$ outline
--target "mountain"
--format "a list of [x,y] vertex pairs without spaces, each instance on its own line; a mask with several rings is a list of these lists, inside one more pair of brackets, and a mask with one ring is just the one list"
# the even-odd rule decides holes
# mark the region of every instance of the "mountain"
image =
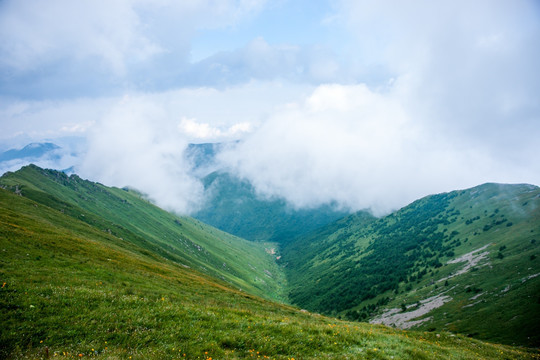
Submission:
[[283,287],[280,283],[285,278],[264,245],[246,241],[218,230],[189,217],[179,217],[158,208],[146,200],[144,196],[133,190],[106,187],[100,184],[81,179],[76,175],[68,176],[64,173],[53,170],[44,170],[31,164],[14,173],[7,173],[0,178],[0,185],[48,207],[52,208],[119,238],[137,245],[158,255],[165,260],[181,264],[219,278],[237,288],[258,295],[275,299],[283,299],[282,292]]
[[280,244],[287,243],[297,236],[305,234],[339,219],[350,213],[333,205],[325,205],[309,209],[296,209],[291,206],[282,198],[272,198],[259,194],[249,181],[240,178],[216,160],[222,151],[235,146],[237,142],[230,143],[213,143],[191,144],[186,148],[185,157],[191,161],[193,174],[198,177],[204,185],[206,196],[206,200],[198,211],[191,214],[194,218],[227,232],[252,241],[274,242]]
[[[112,188],[56,172],[31,166],[1,178],[0,201],[0,316],[2,327],[0,334],[0,358],[24,359],[71,358],[134,359],[338,359],[356,358],[375,359],[520,359],[537,357],[536,351],[487,343],[444,332],[437,333],[405,332],[378,325],[342,321],[313,314],[255,296],[236,287],[243,274],[235,275],[224,267],[210,271],[217,252],[210,251],[212,243],[239,258],[244,255],[238,247],[247,247],[257,253],[256,245],[227,235],[191,219],[168,214],[148,203],[136,192]],[[205,258],[194,245],[174,247],[175,241],[167,237],[173,234],[181,234],[195,244],[205,244],[209,247]],[[250,288],[258,291],[256,281]],[[261,261],[266,261],[259,250]],[[258,269],[251,269],[252,276]]]
[[[205,359],[218,358],[248,359],[257,358],[290,359],[398,358],[403,359],[437,358],[442,359],[517,359],[535,357],[534,351],[486,343],[446,333],[421,333],[396,331],[384,326],[347,322],[315,315],[257,297],[181,262],[164,257],[170,249],[159,250],[158,243],[154,248],[125,229],[121,239],[114,231],[119,231],[109,217],[111,209],[131,217],[132,225],[147,230],[146,237],[152,238],[151,221],[140,223],[141,219],[161,213],[166,223],[171,219],[181,220],[182,228],[189,227],[187,219],[164,214],[147,203],[134,193],[107,187],[51,171],[29,167],[1,179],[3,186],[12,191],[0,189],[0,280],[0,318],[2,322],[0,358],[83,358]],[[101,209],[110,208],[109,212],[101,215],[84,209],[75,203],[96,209],[97,204],[88,205],[93,201],[106,203]],[[69,196],[79,194],[78,200],[64,201],[53,195],[59,184]],[[115,204],[118,197],[134,205],[122,211]],[[213,238],[202,224],[195,222],[199,235]],[[185,247],[182,261],[186,261],[195,254]],[[115,229],[110,231],[102,226],[107,223]],[[93,196],[89,189],[97,190]]]
[[50,155],[54,150],[60,149],[60,147],[52,143],[45,142],[47,143],[32,143],[27,145],[21,149],[11,149],[4,152],[0,153],[0,162],[8,161],[18,159],[37,159],[46,155]]
[[540,347],[540,230],[540,188],[530,185],[485,184],[475,188],[425,197],[394,213],[379,219],[360,212],[298,239],[281,250],[288,275],[291,302],[307,309],[350,319],[368,321],[400,327],[434,331],[446,330],[466,334],[491,341]]
[[[228,233],[253,241],[259,241],[284,243],[299,235],[305,234],[349,214],[350,213],[331,205],[326,205],[311,209],[294,209],[282,199],[267,198],[258,194],[249,182],[239,178],[223,167],[216,158],[221,152],[236,145],[237,141],[227,143],[214,143],[188,144],[184,156],[191,165],[191,173],[204,184],[206,192],[206,200],[198,211],[192,214],[192,217]],[[17,169],[32,162],[39,162],[40,166],[51,167],[69,173],[74,173],[73,160],[62,161],[59,151],[61,147],[55,144],[47,143],[31,143],[20,149],[12,149],[0,154],[0,174],[9,171]],[[74,150],[74,156],[81,151],[83,140],[76,138],[63,139],[65,147]]]
[[206,170],[213,167],[218,167],[216,160],[217,155],[223,150],[235,145],[238,142],[234,142],[230,143],[201,143],[199,144],[189,143],[185,151],[184,156],[191,162],[193,170]]
[[227,232],[252,241],[260,241],[275,242],[279,244],[284,244],[289,242],[297,236],[305,234],[339,219],[349,213],[331,205],[325,205],[310,209],[294,209],[282,199],[268,198],[258,195],[255,189],[250,183],[224,171],[215,171],[203,178],[203,182],[207,196],[206,202],[200,210],[191,215],[197,219]]
[[42,167],[61,169],[66,172],[73,172],[74,165],[78,162],[78,158],[84,153],[85,143],[85,139],[77,137],[63,137],[55,139],[55,143],[47,142],[35,143],[31,143],[19,149],[11,149],[0,153],[0,175],[10,171],[15,171],[26,165],[32,164],[36,164]]

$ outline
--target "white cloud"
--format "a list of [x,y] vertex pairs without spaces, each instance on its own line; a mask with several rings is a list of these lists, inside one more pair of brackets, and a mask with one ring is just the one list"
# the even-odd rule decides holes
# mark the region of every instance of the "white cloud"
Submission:
[[489,136],[494,143],[502,134],[509,135],[500,129],[537,120],[540,109],[536,94],[540,91],[540,76],[534,60],[540,56],[540,48],[536,45],[540,39],[540,26],[537,3],[533,1],[449,1],[437,2],[422,0],[407,2],[378,1],[340,1],[341,13],[352,33],[356,35],[356,54],[364,67],[374,64],[385,69],[386,73],[397,78],[407,77],[408,94],[411,111],[417,112],[442,131],[453,132],[456,137],[467,137]]
[[147,0],[122,0],[118,1],[86,0],[74,2],[67,0],[37,0],[24,2],[9,0],[2,2],[0,16],[0,34],[3,40],[0,46],[3,64],[19,70],[31,69],[50,61],[66,58],[77,60],[95,57],[99,59],[117,75],[124,74],[129,63],[143,62],[156,55],[175,51],[186,52],[187,41],[196,29],[228,26],[262,9],[265,1],[223,1],[217,2],[206,0],[182,2],[166,0],[151,1]]
[[66,133],[72,134],[83,133],[83,134],[87,132],[87,130],[93,126],[95,122],[93,121],[87,121],[89,122],[82,123],[78,123],[67,126],[62,126],[60,129],[61,132]]
[[[401,2],[337,1],[334,13],[322,18],[329,31],[343,23],[348,34],[330,46],[339,56],[317,43],[308,46],[275,41],[249,35],[244,47],[215,54],[195,64],[189,64],[189,48],[197,29],[231,27],[261,11],[265,1],[154,1],[138,0],[81,2],[81,8],[62,0],[24,2],[0,1],[0,77],[0,91],[28,94],[40,87],[47,94],[69,93],[70,89],[118,89],[134,95],[123,104],[116,97],[70,101],[15,101],[3,98],[0,113],[3,141],[21,133],[33,140],[90,132],[90,150],[82,168],[89,178],[120,185],[140,187],[159,202],[183,211],[193,207],[200,194],[197,182],[190,179],[179,156],[187,141],[219,141],[244,136],[243,142],[223,156],[223,162],[254,183],[261,193],[284,197],[297,206],[310,206],[331,201],[356,209],[368,206],[381,213],[428,193],[475,185],[484,181],[540,183],[540,164],[534,160],[540,151],[540,102],[540,73],[538,69],[540,27],[535,1],[427,1]],[[133,89],[176,89],[162,92],[139,93]],[[198,88],[178,88],[187,84],[206,86]]]
[[353,209],[370,208],[376,213],[384,213],[426,194],[476,185],[486,181],[540,183],[540,166],[534,159],[540,151],[539,137],[540,105],[536,99],[540,89],[540,74],[534,61],[540,54],[540,26],[535,15],[534,3],[529,1],[513,2],[442,2],[420,1],[403,3],[397,2],[341,1],[337,17],[345,19],[357,40],[349,46],[354,49],[358,74],[376,67],[390,81],[369,87],[365,85],[320,85],[305,100],[271,115],[267,121],[235,149],[223,155],[223,160],[240,175],[252,181],[261,193],[284,197],[297,206],[311,206],[334,201]]
[[225,130],[221,130],[220,128],[214,127],[207,123],[201,123],[194,119],[183,117],[178,127],[183,133],[197,141],[203,140],[208,141],[226,141],[240,137],[251,131],[252,125],[248,122],[239,123],[231,126]]
[[140,18],[135,10],[133,1],[81,1],[75,2],[63,0],[41,1],[37,0],[28,2],[8,1],[3,2],[0,20],[0,33],[3,39],[0,49],[2,55],[2,63],[20,71],[32,70],[45,64],[65,58],[76,60],[83,60],[87,58],[97,58],[116,75],[123,75],[126,70],[126,63],[132,59],[142,61],[162,51],[159,45],[149,40],[144,34]]
[[[276,108],[283,104],[296,99],[309,92],[312,87],[284,82],[252,82],[220,90],[206,87],[180,89],[157,93],[131,92],[135,98],[155,103],[180,124],[182,118],[197,119],[198,124],[208,124],[209,129],[220,130],[213,133],[217,136],[211,140],[220,141],[227,140],[227,137],[239,135],[255,127]],[[60,100],[29,101],[8,99],[0,97],[0,125],[2,129],[0,136],[0,143],[12,142],[8,140],[24,134],[24,141],[12,144],[16,146],[23,146],[30,142],[56,138],[75,134],[83,136],[96,121],[104,117],[121,101],[121,97],[84,98]]]
[[[254,82],[218,91],[210,88],[184,89],[154,94],[136,93],[120,98],[85,99],[58,101],[7,102],[0,112],[0,123],[3,131],[0,143],[3,148],[21,147],[31,142],[48,140],[63,146],[64,136],[83,136],[66,146],[68,150],[76,147],[77,157],[62,157],[62,161],[45,159],[39,163],[44,166],[61,169],[74,165],[80,175],[91,180],[114,186],[131,186],[145,192],[159,205],[182,213],[195,209],[201,200],[202,188],[199,182],[190,175],[190,164],[183,157],[183,152],[188,142],[236,140],[260,125],[264,118],[278,107],[297,98],[307,91],[307,87],[276,82],[266,83]],[[12,170],[28,161],[6,164],[5,170]]]
[[202,0],[190,1],[156,0],[119,0],[115,1],[93,0],[72,1],[68,0],[36,0],[28,1],[4,0],[0,4],[0,76],[3,83],[0,90],[16,96],[41,98],[47,96],[71,97],[81,95],[110,93],[116,94],[127,89],[170,88],[176,77],[189,68],[191,41],[199,29],[216,29],[231,26],[258,13],[264,6],[266,0],[230,0],[220,1]]
[[325,85],[317,87],[304,101],[275,113],[259,128],[236,147],[221,155],[221,161],[242,177],[251,181],[259,192],[268,196],[284,197],[296,207],[308,207],[333,202],[354,210],[369,208],[378,215],[400,207],[417,198],[432,193],[472,186],[487,181],[523,181],[525,175],[530,180],[539,181],[540,170],[531,157],[524,167],[495,158],[481,146],[476,147],[469,144],[464,147],[446,134],[435,131],[422,120],[415,118],[405,102],[407,98],[402,87],[396,85],[388,92],[373,91],[364,85]]
[[178,130],[176,121],[159,106],[143,97],[130,97],[122,100],[103,118],[94,126],[88,137],[88,146],[86,154],[77,170],[81,176],[115,186],[131,186],[149,195],[157,204],[166,209],[184,213],[196,207],[202,194],[202,185],[188,174],[189,166],[183,158],[183,152],[187,143]]

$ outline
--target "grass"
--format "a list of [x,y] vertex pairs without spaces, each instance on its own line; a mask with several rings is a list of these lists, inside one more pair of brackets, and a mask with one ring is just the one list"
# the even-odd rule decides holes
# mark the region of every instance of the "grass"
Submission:
[[286,301],[283,270],[275,262],[272,256],[268,254],[264,244],[247,241],[218,230],[189,217],[176,216],[153,205],[141,194],[133,190],[108,187],[82,179],[75,175],[69,176],[61,172],[42,169],[31,164],[14,173],[8,173],[0,178],[0,184],[12,190],[19,189],[23,195],[45,206],[51,207],[73,218],[81,221],[121,239],[139,246],[141,250],[162,258],[191,267],[209,275],[219,278],[238,289],[279,301]]
[[526,349],[486,343],[447,333],[405,332],[382,326],[347,322],[308,313],[295,308],[263,299],[233,288],[225,282],[157,255],[139,246],[42,204],[0,189],[0,320],[2,324],[0,335],[0,357],[18,359],[66,358],[142,359],[431,359],[538,359],[540,354]]

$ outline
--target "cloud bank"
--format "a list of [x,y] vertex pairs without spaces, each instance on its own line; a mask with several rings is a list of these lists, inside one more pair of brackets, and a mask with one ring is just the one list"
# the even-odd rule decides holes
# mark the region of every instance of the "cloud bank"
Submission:
[[[0,114],[2,143],[25,145],[21,138],[36,141],[74,135],[86,137],[88,147],[76,166],[82,176],[111,185],[138,187],[163,207],[185,213],[197,207],[203,195],[199,180],[192,175],[182,153],[188,143],[242,140],[220,156],[221,166],[252,182],[261,195],[286,198],[295,207],[310,207],[332,202],[353,210],[368,208],[380,215],[427,194],[472,186],[488,181],[540,183],[540,164],[536,159],[540,151],[540,70],[540,7],[535,1],[519,0],[439,1],[420,0],[412,2],[339,0],[323,6],[327,14],[315,11],[319,18],[298,18],[305,14],[301,5],[286,15],[313,29],[325,41],[301,36],[302,30],[287,22],[274,24],[281,10],[291,11],[293,1],[270,5],[263,1],[193,1],[189,2],[130,0],[116,2],[82,1],[74,5],[66,0],[22,2],[7,0],[0,3]],[[191,49],[201,36],[224,45],[195,61],[191,59]],[[266,28],[255,26],[256,20],[267,20]],[[259,31],[275,34],[271,41]],[[290,43],[288,34],[303,41]],[[246,41],[231,39],[236,35]],[[273,17],[263,18],[274,10]]]
[[119,1],[85,0],[75,2],[67,0],[37,0],[25,2],[14,0],[0,1],[0,68],[0,92],[13,96],[41,98],[46,97],[58,97],[115,95],[120,92],[143,88],[150,89],[169,89],[190,66],[191,41],[199,30],[224,28],[235,24],[258,13],[264,6],[265,0],[228,0],[222,1],[198,0],[194,1],[152,0],[125,0]]
[[311,207],[333,202],[351,210],[368,209],[379,215],[404,205],[426,194],[473,185],[490,180],[512,180],[518,177],[504,177],[502,171],[508,169],[510,164],[497,162],[489,155],[476,147],[460,147],[444,134],[435,133],[411,116],[403,102],[398,89],[384,93],[374,92],[365,85],[327,85],[317,87],[312,94],[301,103],[290,106],[274,115],[252,134],[233,149],[221,154],[220,160],[232,171],[241,177],[250,180],[262,195],[283,197],[296,207]]
[[[85,151],[80,153],[74,170],[83,177],[118,187],[128,186],[133,187],[145,193],[160,206],[179,213],[187,213],[197,210],[203,201],[204,195],[200,178],[193,174],[191,163],[184,155],[187,145],[194,142],[231,141],[248,135],[262,120],[262,114],[270,113],[284,101],[295,97],[297,92],[305,88],[292,85],[286,89],[279,83],[250,84],[221,91],[207,88],[187,89],[156,94],[136,93],[115,101],[80,103],[80,110],[90,109],[93,105],[100,108],[93,111],[102,114],[87,131]],[[280,95],[268,102],[268,95],[280,90]],[[48,114],[48,110],[41,110],[38,114]],[[216,114],[221,117],[216,122]]]
[[178,129],[175,121],[159,107],[143,98],[124,98],[94,127],[88,137],[88,148],[82,162],[76,169],[81,176],[98,180],[106,184],[120,187],[128,185],[146,193],[151,200],[168,210],[183,212],[196,207],[202,192],[202,185],[188,174],[189,167],[182,155],[187,143]]
[[297,207],[312,206],[333,201],[355,210],[368,207],[380,215],[426,194],[471,186],[487,181],[540,183],[540,166],[534,156],[540,152],[540,105],[536,95],[540,93],[540,77],[535,64],[539,57],[540,26],[538,8],[533,2],[439,2],[419,1],[413,3],[342,1],[340,14],[357,37],[359,67],[369,68],[376,65],[389,77],[389,82],[378,86],[354,85],[320,85],[303,101],[273,115],[235,150],[223,155],[222,160],[239,175],[253,182],[262,194],[285,197]]

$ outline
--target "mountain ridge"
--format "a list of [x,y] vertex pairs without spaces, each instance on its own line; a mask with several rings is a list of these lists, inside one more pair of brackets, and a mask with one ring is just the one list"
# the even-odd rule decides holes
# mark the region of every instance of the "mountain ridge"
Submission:
[[[298,240],[282,250],[284,264],[288,273],[291,302],[308,309],[356,320],[369,320],[403,326],[403,318],[418,322],[411,325],[424,330],[446,329],[500,342],[525,344],[538,347],[540,330],[533,319],[540,316],[540,285],[535,274],[540,274],[540,266],[536,260],[540,253],[536,239],[540,230],[540,189],[534,185],[524,184],[511,185],[487,183],[472,188],[428,196],[418,200],[390,215],[378,219],[366,218],[355,220],[351,216]],[[436,306],[426,305],[433,296]],[[467,271],[461,271],[464,263],[469,264]],[[509,289],[501,293],[509,285]]]
[[[276,266],[272,257],[267,252],[264,245],[247,241],[222,232],[189,217],[180,217],[164,211],[152,204],[138,193],[128,189],[109,188],[100,184],[81,179],[76,175],[69,176],[59,171],[42,169],[34,165],[29,165],[14,173],[6,173],[0,179],[0,184],[45,205],[50,206],[71,216],[95,226],[100,226],[102,230],[116,236],[133,242],[168,259],[220,277],[240,288],[265,297],[281,298],[279,282],[283,280],[280,274],[280,268]],[[237,258],[245,260],[238,262]]]

